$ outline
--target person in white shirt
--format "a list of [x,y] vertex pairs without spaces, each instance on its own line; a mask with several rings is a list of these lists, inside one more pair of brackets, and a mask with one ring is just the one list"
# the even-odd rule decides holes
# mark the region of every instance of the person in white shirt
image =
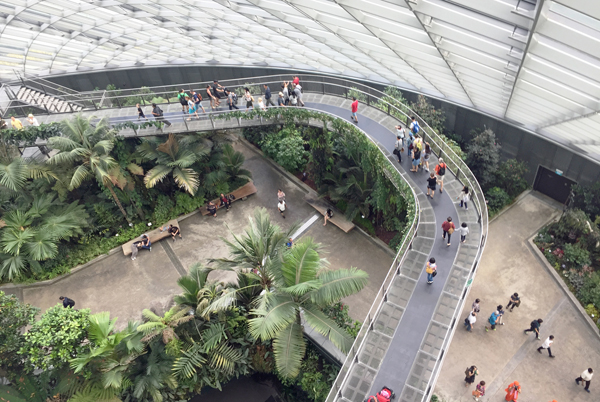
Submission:
[[463,222],[459,228],[460,235],[460,239],[461,243],[464,243],[466,240],[466,236],[469,232],[469,230],[466,222]]
[[266,108],[262,98],[258,98],[258,105],[260,110],[265,111],[266,111]]
[[579,385],[580,382],[585,382],[585,391],[589,393],[590,393],[589,388],[590,383],[593,376],[593,368],[589,368],[583,372],[575,381]]
[[542,349],[547,349],[549,354],[550,359],[555,357],[555,355],[552,355],[550,346],[551,346],[554,340],[554,336],[552,335],[550,335],[537,350],[540,354],[542,353]]
[[474,323],[476,322],[476,317],[477,313],[474,311],[472,311],[469,316],[465,319],[464,325],[465,325],[467,331],[472,331]]
[[284,200],[282,200],[278,203],[277,207],[282,217],[285,219],[285,217],[284,213],[286,209],[286,204]]
[[39,122],[37,120],[33,115],[34,114],[29,114],[28,117],[27,121],[28,121],[30,125],[35,126],[40,126]]

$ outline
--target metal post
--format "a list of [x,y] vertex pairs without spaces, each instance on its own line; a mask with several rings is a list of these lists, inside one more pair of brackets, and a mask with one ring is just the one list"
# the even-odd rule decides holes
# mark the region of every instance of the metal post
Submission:
[[324,83],[322,83],[321,87],[322,85],[322,93],[324,96],[325,92]]
[[211,122],[212,128],[215,129],[215,124],[213,118],[213,116],[214,115],[210,114],[209,115]]
[[98,111],[98,107],[97,105],[94,101],[93,98],[91,100],[93,105],[96,111],[97,109]]
[[115,97],[115,99],[119,108],[122,108],[121,104],[118,97]]
[[186,130],[189,131],[189,127],[187,123],[187,120],[185,118],[184,116],[183,121],[186,127]]

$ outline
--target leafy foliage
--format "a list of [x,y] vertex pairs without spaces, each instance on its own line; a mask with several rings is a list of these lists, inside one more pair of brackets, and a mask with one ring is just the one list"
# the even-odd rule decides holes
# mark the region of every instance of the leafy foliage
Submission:
[[297,171],[306,164],[307,154],[304,148],[304,142],[298,130],[291,128],[285,128],[281,130],[267,134],[264,139],[260,141],[260,145],[265,154],[270,157],[278,164],[287,170],[293,172]]
[[446,117],[443,111],[435,108],[432,104],[428,102],[426,97],[422,95],[418,95],[417,102],[411,104],[411,109],[437,133],[440,134],[443,132],[444,125]]
[[528,188],[528,184],[524,177],[528,170],[528,168],[525,162],[514,159],[510,159],[499,164],[494,174],[495,178],[493,182],[495,186],[502,188],[511,197],[515,197]]
[[573,207],[584,211],[592,220],[596,220],[599,215],[600,217],[600,182],[597,182],[591,185],[585,185],[575,184],[572,188],[574,194]]
[[467,163],[469,167],[478,180],[484,190],[488,188],[493,181],[495,172],[497,171],[500,157],[500,146],[497,142],[495,134],[492,130],[486,129],[475,135],[467,147]]
[[83,351],[82,342],[88,335],[89,317],[90,309],[83,309],[63,308],[62,304],[58,304],[49,309],[41,316],[40,320],[34,323],[28,332],[24,334],[25,342],[18,353],[24,358],[25,372],[30,373],[35,369],[47,370],[51,367],[58,370]]
[[486,192],[485,197],[486,197],[487,205],[491,215],[494,215],[511,202],[512,198],[502,189],[498,187],[493,187]]

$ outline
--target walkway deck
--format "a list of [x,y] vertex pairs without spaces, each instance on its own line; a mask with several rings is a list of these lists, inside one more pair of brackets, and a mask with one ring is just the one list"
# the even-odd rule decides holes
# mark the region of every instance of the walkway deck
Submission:
[[[427,172],[412,173],[405,170],[410,168],[409,158],[404,154],[402,166],[391,153],[395,142],[394,127],[399,121],[376,108],[361,105],[359,109],[359,127],[369,134],[388,154],[390,160],[415,191],[418,199],[420,219],[417,234],[413,241],[411,250],[406,254],[390,287],[385,301],[373,321],[357,360],[348,363],[352,367],[343,367],[342,373],[349,372],[349,376],[336,396],[337,401],[362,402],[367,395],[376,392],[384,385],[394,388],[400,402],[421,401],[435,381],[434,367],[441,361],[448,333],[454,329],[453,315],[464,296],[472,265],[477,257],[481,231],[475,206],[466,211],[462,209],[457,210],[455,201],[462,187],[449,170],[446,175],[443,194],[437,193],[433,201],[422,192],[426,187]],[[227,121],[204,118],[183,123],[180,105],[164,105],[165,118],[174,122],[168,132],[185,132],[227,128]],[[305,106],[334,114],[346,120],[350,117],[350,101],[336,96],[304,93]],[[466,221],[471,232],[466,243],[460,245],[458,233],[454,234],[452,244],[449,248],[441,237],[441,224],[449,215],[457,225]],[[112,122],[137,121],[137,114],[134,108],[82,112],[84,115],[107,116]],[[432,285],[426,285],[424,265],[431,256],[437,259],[438,273]],[[157,128],[139,130],[121,130],[121,134],[127,136],[157,135]],[[50,115],[37,118],[42,122],[62,120],[69,115]],[[240,121],[241,126],[256,125],[251,121]],[[433,155],[429,165],[433,169],[437,161]]]

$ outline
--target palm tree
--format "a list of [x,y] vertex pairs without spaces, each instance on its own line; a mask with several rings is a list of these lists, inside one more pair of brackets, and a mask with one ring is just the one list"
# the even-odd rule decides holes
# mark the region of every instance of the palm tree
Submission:
[[272,266],[274,281],[272,288],[264,292],[257,300],[257,308],[251,311],[256,317],[248,321],[250,332],[256,339],[273,340],[274,353],[278,372],[289,379],[298,375],[306,345],[303,336],[303,321],[328,339],[345,354],[353,344],[353,338],[322,312],[321,308],[337,302],[343,298],[358,292],[368,283],[368,273],[355,268],[334,270],[323,269],[324,261],[319,256],[320,245],[314,242],[312,238],[305,237],[284,254],[283,264]]
[[241,152],[235,151],[231,144],[225,144],[222,149],[223,149],[223,155],[222,159],[223,163],[223,168],[224,172],[228,175],[230,181],[234,181],[238,179],[251,179],[252,175],[250,171],[246,169],[242,168],[242,166],[245,161],[245,157]]
[[[86,180],[92,176],[96,178],[97,182],[106,187],[109,191],[124,217],[129,222],[127,215],[113,188],[115,184],[122,189],[126,183],[122,179],[119,165],[110,154],[114,146],[114,132],[108,128],[108,118],[103,118],[94,126],[91,122],[94,117],[84,118],[79,114],[71,120],[62,120],[61,125],[61,130],[64,136],[58,137],[50,137],[49,142],[50,146],[61,151],[49,159],[46,163],[55,164],[69,164],[76,167],[70,179],[69,190],[77,188]],[[139,166],[130,165],[129,169],[138,170]]]
[[193,135],[179,136],[169,134],[167,141],[163,143],[161,139],[157,138],[146,139],[138,146],[137,151],[140,156],[144,159],[153,161],[157,164],[145,174],[144,182],[148,188],[152,188],[171,173],[178,186],[192,195],[196,192],[199,184],[199,175],[191,166],[204,158],[209,154],[210,150],[205,144],[202,137]]
[[274,280],[270,266],[281,265],[283,253],[286,247],[286,243],[300,225],[294,224],[284,233],[278,226],[271,223],[270,217],[265,208],[257,208],[254,212],[254,219],[249,218],[250,224],[245,231],[245,235],[239,237],[229,230],[235,240],[231,241],[223,238],[224,242],[229,246],[230,258],[214,259],[210,262],[216,262],[219,269],[234,270],[252,275],[260,280],[260,284],[263,289],[269,288]]
[[76,202],[68,204],[55,200],[55,196],[50,194],[40,195],[34,195],[32,202],[26,202],[23,198],[3,215],[4,227],[0,229],[1,236],[0,241],[1,250],[0,257],[0,278],[7,277],[10,281],[20,276],[26,270],[41,271],[40,262],[55,257],[58,252],[57,243],[61,240],[65,240],[71,237],[83,234],[81,228],[87,226],[87,214],[84,207]]
[[189,314],[189,309],[178,306],[174,306],[161,317],[147,309],[143,309],[142,315],[148,320],[136,329],[144,334],[142,342],[149,342],[154,338],[160,336],[168,351],[176,355],[179,350],[179,337],[175,332],[175,328],[184,323],[194,319],[194,316]]

